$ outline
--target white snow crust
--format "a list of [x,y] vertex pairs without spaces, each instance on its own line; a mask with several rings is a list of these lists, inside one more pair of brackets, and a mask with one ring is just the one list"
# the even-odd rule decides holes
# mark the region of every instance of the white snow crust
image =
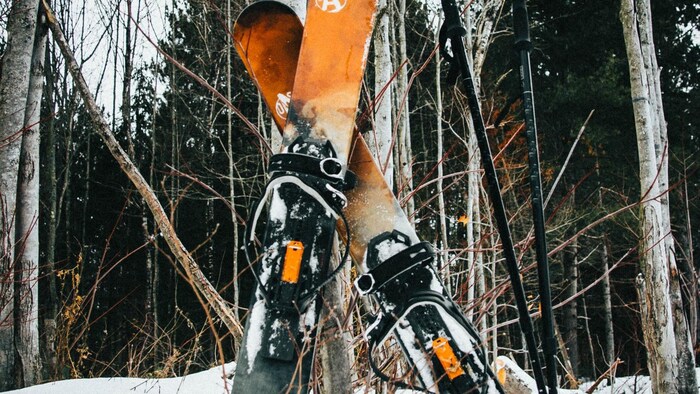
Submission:
[[[232,382],[232,374],[235,370],[235,363],[231,362],[226,364],[214,367],[209,370],[180,377],[157,379],[133,378],[91,378],[66,380],[47,383],[5,393],[10,394],[74,394],[78,393],[121,394],[231,394]],[[645,376],[617,377],[614,386],[609,386],[603,383],[593,392],[597,394],[651,394],[649,377]],[[563,394],[584,394],[593,382],[583,383],[578,390],[558,390]],[[356,394],[379,394],[374,390],[361,385],[352,392]],[[419,391],[401,389],[394,392],[398,394],[412,394],[423,393]],[[522,372],[518,372],[520,378],[529,379],[534,388],[534,379],[518,368]],[[700,381],[700,367],[695,371]],[[506,358],[511,364],[516,364]]]
[[[607,382],[603,382],[592,392],[598,394],[652,394],[650,379],[648,376],[633,376],[629,377],[616,377],[613,385],[608,385]],[[512,373],[534,393],[537,392],[535,380],[518,366],[514,361],[504,356],[500,356],[497,363],[507,367]],[[564,394],[583,394],[592,386],[594,382],[587,382],[580,385],[580,387],[576,390],[559,389],[558,392]],[[696,375],[700,380],[700,368],[696,368]]]
[[246,347],[248,362],[248,373],[252,372],[254,361],[258,353],[262,346],[263,331],[264,325],[264,319],[266,311],[265,301],[261,299],[258,299],[252,308],[249,319],[250,319],[249,331],[247,335]]
[[65,380],[38,385],[22,389],[6,392],[14,394],[74,394],[78,393],[121,394],[163,394],[167,393],[178,394],[230,394],[232,386],[232,375],[235,370],[235,363],[231,362],[222,366],[218,366],[202,372],[192,374],[182,377],[178,377],[158,379],[128,378],[98,378]]
[[279,195],[279,184],[274,188],[273,195],[270,202],[269,213],[270,220],[279,221],[284,221],[287,215],[287,209],[286,205]]
[[405,347],[406,351],[411,354],[411,358],[415,363],[415,367],[421,377],[421,379],[425,385],[429,388],[435,385],[432,365],[422,350],[416,344],[416,335],[410,325],[406,325],[406,327],[403,327],[399,324],[394,327]]
[[393,241],[395,240],[388,240],[377,245],[378,259],[383,262],[397,254],[407,248],[405,244],[398,242]]

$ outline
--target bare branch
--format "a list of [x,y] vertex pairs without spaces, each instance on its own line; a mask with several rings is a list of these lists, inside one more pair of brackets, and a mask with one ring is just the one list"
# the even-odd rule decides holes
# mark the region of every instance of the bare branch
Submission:
[[131,181],[148,206],[166,242],[182,267],[190,283],[198,294],[202,296],[235,337],[235,342],[239,342],[243,332],[243,328],[230,307],[203,274],[194,260],[177,235],[173,226],[153,191],[116,139],[102,115],[90,91],[63,33],[47,3],[43,0],[43,6],[47,13],[50,30],[67,63],[71,74],[98,133],[114,158],[119,164],[122,170]]

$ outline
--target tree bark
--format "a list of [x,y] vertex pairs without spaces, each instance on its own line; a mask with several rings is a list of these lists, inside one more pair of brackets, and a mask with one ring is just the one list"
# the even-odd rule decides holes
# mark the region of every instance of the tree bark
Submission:
[[[601,283],[601,288],[603,299],[603,305],[604,333],[605,337],[604,350],[605,360],[608,367],[612,366],[616,360],[615,355],[615,349],[611,291],[610,273],[606,273]],[[603,272],[607,272],[609,268],[609,254],[607,234],[603,233],[601,236],[602,245],[600,251],[601,268]],[[598,202],[601,209],[603,208],[603,199],[602,190],[599,184],[598,191]],[[596,161],[596,174],[600,176],[598,163]],[[610,381],[614,380],[614,374],[610,376]]]
[[[466,256],[468,264],[472,267],[477,264],[477,260],[484,261],[480,254],[476,252],[477,239],[480,239],[479,221],[475,220],[475,216],[480,213],[480,197],[481,167],[479,151],[472,117],[467,115],[466,123],[468,128],[467,147],[468,160],[467,167],[466,224],[466,243],[467,251]],[[473,23],[468,12],[464,21],[467,33],[465,39],[465,45],[470,64],[473,64],[473,56],[472,56],[474,44],[471,32]],[[475,280],[474,273],[477,271],[468,267],[466,276],[467,282],[467,301],[468,305],[474,305],[475,293]],[[474,80],[474,85],[477,92],[480,92],[480,86],[478,73],[472,73]],[[471,307],[467,312],[466,316],[469,320],[473,319],[474,311]]]
[[[481,180],[482,176],[480,158],[473,122],[469,118],[467,122],[469,128],[468,145],[468,165],[467,202],[466,215],[468,219],[466,226],[468,251],[467,256],[468,261],[472,263],[474,269],[471,270],[468,297],[469,303],[481,296],[485,291],[485,274],[483,254],[478,252],[479,243],[482,238],[480,196],[481,198]],[[477,92],[481,92],[480,75],[488,50],[489,46],[493,39],[493,31],[500,17],[500,12],[504,4],[504,0],[485,0],[482,11],[473,24],[468,13],[465,21],[468,33],[466,40],[470,62],[473,66],[474,85]],[[487,319],[482,319],[482,330],[486,329]],[[476,26],[475,35],[471,35],[472,25]],[[467,315],[471,319],[471,310]]]
[[[352,335],[343,324],[344,304],[346,297],[346,283],[343,278],[350,278],[350,263],[343,261],[338,264],[345,264],[344,272],[326,286],[323,291],[323,297],[324,303],[320,320],[322,327],[319,350],[323,372],[323,388],[322,393],[335,394],[345,394],[352,393],[352,369],[353,340]],[[337,243],[335,241],[334,256],[338,256],[337,249]],[[336,269],[335,263],[329,267],[329,271]],[[339,258],[333,257],[332,262],[337,262]]]
[[654,392],[673,393],[698,393],[688,331],[680,300],[680,290],[678,272],[673,254],[672,237],[670,231],[670,217],[666,197],[668,177],[665,151],[667,147],[666,129],[660,92],[659,75],[653,47],[648,0],[621,0],[620,19],[622,23],[629,65],[631,89],[637,134],[642,199],[641,212],[640,257],[645,285],[642,321],[651,379]]
[[[606,274],[602,281],[602,286],[604,315],[605,339],[604,347],[606,365],[607,364],[609,368],[616,360],[615,353],[614,330],[613,325],[613,320],[611,292],[610,274]],[[601,253],[601,266],[606,272],[609,268],[609,257],[607,236],[603,236],[603,243]],[[614,375],[610,377],[614,379]]]
[[3,71],[0,77],[0,294],[0,391],[10,389],[13,384],[14,349],[13,342],[14,275],[13,271],[15,259],[15,219],[17,184],[22,134],[24,125],[31,66],[37,22],[38,0],[14,0],[8,18],[7,29],[8,39],[3,58]]
[[377,24],[374,40],[375,55],[374,59],[375,77],[375,97],[374,130],[373,139],[368,140],[368,144],[375,156],[389,187],[393,189],[393,182],[394,172],[392,148],[393,129],[392,124],[392,94],[393,96],[391,49],[389,36],[390,20],[389,15],[390,9],[387,0],[379,0]]
[[649,87],[649,101],[651,108],[653,127],[658,128],[658,132],[653,134],[654,138],[654,146],[657,159],[661,210],[663,220],[660,223],[662,227],[663,242],[667,252],[670,286],[669,296],[671,303],[676,346],[678,354],[678,391],[684,393],[696,393],[698,389],[696,378],[694,357],[690,332],[684,311],[680,285],[681,279],[679,270],[677,266],[674,238],[672,234],[669,198],[668,138],[667,126],[664,114],[660,81],[660,71],[657,63],[655,46],[653,40],[650,4],[649,0],[636,0],[638,16],[637,20],[642,57]]
[[34,49],[24,122],[26,130],[22,137],[17,196],[16,235],[17,242],[16,253],[17,260],[15,276],[15,369],[15,384],[18,388],[37,384],[41,379],[40,372],[41,368],[39,352],[38,280],[39,276],[39,233],[38,229],[39,217],[39,146],[40,138],[39,127],[43,87],[44,66],[46,42],[46,26],[38,26],[34,43]]
[[[572,371],[574,376],[578,376],[579,366],[578,326],[578,313],[577,309],[578,305],[577,299],[574,298],[564,306],[562,320],[561,322],[563,326],[562,331],[563,341],[567,350]],[[564,261],[563,265],[566,284],[564,299],[569,299],[575,295],[578,291],[578,263],[577,259],[578,247],[578,242],[574,242],[571,247],[564,252]]]
[[396,22],[397,26],[399,50],[399,66],[397,88],[396,96],[397,102],[396,108],[398,112],[398,128],[396,145],[398,152],[398,166],[397,183],[399,194],[399,199],[404,205],[404,209],[411,223],[413,223],[415,206],[413,195],[413,186],[412,157],[410,123],[409,119],[410,111],[408,96],[408,63],[406,36],[406,26],[405,22],[406,14],[406,0],[398,0],[399,9]]
[[[452,293],[451,279],[450,276],[451,269],[448,253],[449,247],[448,240],[445,202],[443,181],[444,173],[443,157],[444,153],[443,132],[443,107],[441,81],[441,58],[436,56],[436,90],[435,95],[436,113],[437,145],[437,153],[436,157],[437,165],[437,179],[436,192],[438,196],[438,209],[439,229],[442,253],[440,253],[440,261],[439,266],[443,275],[443,281],[448,293]],[[436,32],[436,40],[438,35]]]
[[[43,324],[43,337],[42,350],[44,362],[44,378],[56,376],[57,359],[55,345],[57,309],[57,292],[55,270],[55,253],[57,229],[57,201],[56,156],[54,119],[52,116],[46,123],[45,134],[47,151],[44,166],[48,179],[43,189],[48,189],[47,205],[47,222],[44,270],[42,274],[46,284],[46,290],[42,292],[42,303],[44,307]],[[46,50],[45,67],[47,108],[54,108],[53,90],[54,86],[51,51]]]
[[[227,109],[227,138],[229,190],[229,199],[231,206],[231,218],[233,226],[232,268],[233,274],[233,293],[234,315],[239,318],[238,312],[240,305],[239,299],[240,295],[240,287],[238,278],[239,264],[238,256],[239,244],[239,229],[238,220],[236,214],[236,204],[235,178],[234,167],[235,169],[233,146],[233,125],[232,112]],[[226,34],[227,44],[226,55],[227,59],[226,68],[226,97],[230,102],[232,99],[231,73],[232,65],[232,60],[231,51],[233,46],[231,40],[231,34]],[[227,22],[226,26],[233,26],[231,6],[231,0],[227,0],[226,5],[226,17]],[[274,135],[276,130],[272,129],[270,133]]]

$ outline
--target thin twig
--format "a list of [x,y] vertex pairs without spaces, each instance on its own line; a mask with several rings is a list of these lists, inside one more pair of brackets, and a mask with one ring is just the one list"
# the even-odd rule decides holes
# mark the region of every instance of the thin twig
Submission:
[[586,128],[588,123],[592,116],[595,110],[591,110],[591,111],[581,127],[577,136],[572,146],[562,167],[557,176],[545,200],[544,207],[546,208],[550,199],[564,172],[566,168],[581,137]]

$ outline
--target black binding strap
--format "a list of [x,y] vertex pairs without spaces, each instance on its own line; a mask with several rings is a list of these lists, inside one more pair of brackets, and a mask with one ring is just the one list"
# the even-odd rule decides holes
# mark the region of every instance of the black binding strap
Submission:
[[[416,389],[431,393],[427,388],[414,386],[400,380],[394,379],[384,374],[376,364],[373,357],[374,349],[385,340],[402,320],[416,307],[428,304],[443,311],[460,325],[468,334],[476,350],[480,344],[479,335],[454,304],[448,301],[442,293],[427,290],[414,293],[403,304],[399,305],[389,314],[379,313],[366,332],[365,337],[368,343],[368,361],[374,373],[382,380],[390,383],[401,389]],[[457,347],[453,347],[462,354],[460,363],[466,366],[464,378],[457,382],[451,382],[451,384],[457,384],[462,387],[468,387],[467,393],[484,386],[490,377],[494,382],[497,390],[503,392],[482,354],[476,353],[480,356],[477,361],[473,353],[465,354]],[[451,333],[452,336],[459,333]]]
[[[384,374],[374,361],[374,349],[378,346],[391,334],[413,309],[421,306],[435,308],[439,313],[449,317],[461,327],[463,331],[452,332],[445,326],[445,332],[453,341],[455,336],[466,335],[474,347],[473,352],[453,346],[453,350],[460,354],[460,364],[465,368],[465,374],[460,378],[449,381],[451,392],[470,392],[483,387],[491,379],[499,392],[503,392],[486,363],[484,355],[478,350],[480,342],[479,335],[454,303],[442,292],[431,290],[417,290],[409,293],[387,313],[379,312],[365,332],[365,337],[368,343],[368,358],[370,366],[377,377],[394,385],[399,388],[414,389],[430,392],[426,387],[413,386],[401,379],[394,379]],[[408,236],[395,230],[380,235],[371,240],[367,249],[366,264],[373,267],[354,281],[355,289],[362,295],[372,294],[381,295],[386,284],[425,266],[433,262],[435,254],[429,242],[421,242],[411,245]],[[403,247],[404,249],[388,257],[379,254],[389,254],[391,249]],[[443,368],[439,361],[433,360],[434,367]]]
[[361,295],[369,294],[381,288],[388,282],[418,265],[425,265],[430,263],[433,259],[435,255],[431,244],[427,242],[420,242],[409,247],[389,258],[374,268],[359,276],[354,283],[356,288]]
[[352,189],[357,183],[357,176],[346,168],[336,157],[331,157],[322,159],[304,154],[292,153],[282,153],[271,156],[269,163],[269,173],[282,172],[286,172],[311,175],[325,180],[340,190],[345,191]]
[[[349,246],[345,249],[338,266],[322,283],[307,291],[296,289],[292,292],[286,291],[282,298],[279,289],[266,289],[253,265],[250,250],[255,244],[255,230],[264,206],[275,189],[284,184],[292,184],[299,188],[302,192],[311,197],[342,221],[346,230],[346,238],[349,245],[351,237],[347,220],[341,209],[347,205],[347,199],[342,192],[350,189],[356,185],[356,176],[339,161],[330,142],[316,150],[324,152],[329,157],[321,158],[300,153],[283,153],[272,156],[269,163],[269,171],[271,178],[266,187],[264,194],[251,206],[249,219],[246,226],[244,250],[248,264],[267,305],[278,310],[291,310],[304,311],[322,288],[330,282],[342,269],[349,255]],[[307,147],[312,144],[306,144],[300,136],[286,149],[294,151],[300,146]]]

